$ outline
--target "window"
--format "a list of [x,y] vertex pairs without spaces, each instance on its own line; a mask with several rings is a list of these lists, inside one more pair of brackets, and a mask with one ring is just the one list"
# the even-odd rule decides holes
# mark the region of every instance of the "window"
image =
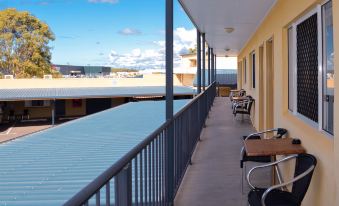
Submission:
[[333,134],[333,115],[334,93],[334,71],[333,58],[334,54],[333,45],[333,28],[332,5],[332,1],[328,1],[325,5],[318,7],[302,18],[294,23],[288,30],[288,105],[288,109],[307,122],[317,126],[328,133]]
[[33,100],[31,101],[25,101],[25,107],[49,107],[50,105],[50,101],[46,100]]
[[244,75],[244,82],[246,85],[247,77],[247,69],[246,58],[244,58],[243,61]]
[[295,77],[294,70],[294,50],[293,52],[294,44],[293,29],[291,26],[288,30],[288,62],[289,60],[288,69],[288,109],[293,112],[294,110],[295,93],[294,84],[294,75]]
[[322,84],[323,90],[323,100],[322,104],[323,122],[323,130],[333,134],[333,124],[334,116],[333,118],[334,108],[334,66],[333,61],[334,57],[333,38],[333,26],[332,5],[331,1],[322,6],[322,20],[323,24],[322,28],[323,36],[323,86]]
[[255,82],[256,78],[255,68],[256,64],[255,58],[255,54],[253,51],[250,56],[251,56],[251,60],[252,74],[252,88],[255,88],[256,80]]

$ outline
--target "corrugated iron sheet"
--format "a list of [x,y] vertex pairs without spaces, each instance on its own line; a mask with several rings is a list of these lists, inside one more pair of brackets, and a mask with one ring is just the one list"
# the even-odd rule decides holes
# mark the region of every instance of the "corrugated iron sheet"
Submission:
[[[60,125],[50,129],[2,144],[0,144],[0,205],[11,205],[16,206],[23,205],[46,206],[61,205],[103,172],[155,130],[165,121],[165,101],[159,101],[157,102],[148,102],[130,103],[89,116]],[[177,111],[185,105],[189,100],[179,100],[175,102],[175,111]]]

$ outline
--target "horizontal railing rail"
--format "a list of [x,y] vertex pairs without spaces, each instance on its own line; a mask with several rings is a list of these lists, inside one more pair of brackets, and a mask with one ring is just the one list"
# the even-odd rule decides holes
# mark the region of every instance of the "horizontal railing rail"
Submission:
[[166,193],[168,170],[166,162],[169,154],[167,150],[167,132],[169,128],[173,127],[174,133],[174,155],[173,176],[174,184],[169,186],[173,188],[171,196],[174,197],[180,185],[182,179],[191,160],[194,150],[199,139],[207,117],[216,95],[216,83],[214,82],[202,93],[198,95],[178,112],[174,115],[173,119],[167,121],[135,147],[109,168],[64,204],[66,206],[89,205],[105,205],[109,206],[114,205],[120,206],[139,205],[167,205],[172,202]]

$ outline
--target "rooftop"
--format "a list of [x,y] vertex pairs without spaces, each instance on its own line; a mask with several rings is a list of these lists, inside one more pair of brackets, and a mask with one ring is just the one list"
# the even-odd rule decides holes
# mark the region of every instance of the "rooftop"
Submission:
[[[130,103],[70,122],[64,124],[56,127],[9,142],[0,145],[0,205],[27,205],[44,206],[61,205],[103,172],[155,130],[164,122],[165,118],[164,114],[165,106],[165,102],[161,101],[159,102],[150,102]],[[186,104],[189,100],[179,100],[175,102],[175,110],[176,112]]]
[[[141,86],[139,87],[98,87],[76,88],[36,88],[4,89],[0,89],[0,101],[28,100],[41,99],[58,99],[81,98],[93,98],[116,97],[124,97],[147,96],[165,96],[165,86]],[[176,86],[174,89],[174,95],[191,95],[195,94],[195,90],[189,87]]]

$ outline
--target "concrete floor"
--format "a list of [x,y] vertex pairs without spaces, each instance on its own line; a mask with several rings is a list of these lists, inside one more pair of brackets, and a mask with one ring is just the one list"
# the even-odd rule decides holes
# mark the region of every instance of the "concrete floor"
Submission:
[[[241,116],[233,117],[229,98],[223,97],[217,97],[212,108],[208,119],[206,123],[206,128],[202,131],[201,141],[197,146],[193,159],[193,164],[188,169],[185,175],[184,179],[176,196],[174,204],[176,206],[230,206],[247,205],[247,194],[249,189],[244,179],[244,194],[241,190],[241,172],[239,160],[240,160],[240,151],[243,144],[241,136],[255,132],[247,114],[242,120]],[[270,173],[267,171],[254,177],[261,183],[269,183],[270,179]],[[247,164],[247,172],[250,167],[254,165],[253,163]]]

